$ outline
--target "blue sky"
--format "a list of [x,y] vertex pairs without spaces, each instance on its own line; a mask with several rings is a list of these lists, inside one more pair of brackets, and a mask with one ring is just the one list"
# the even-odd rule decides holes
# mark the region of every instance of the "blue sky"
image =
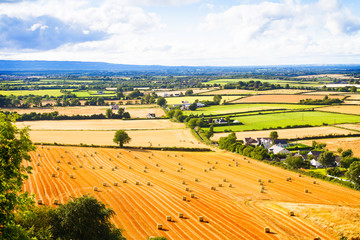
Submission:
[[0,59],[100,61],[129,64],[192,65],[240,66],[247,65],[322,64],[360,64],[360,1],[354,0],[221,0],[4,0],[0,2]]

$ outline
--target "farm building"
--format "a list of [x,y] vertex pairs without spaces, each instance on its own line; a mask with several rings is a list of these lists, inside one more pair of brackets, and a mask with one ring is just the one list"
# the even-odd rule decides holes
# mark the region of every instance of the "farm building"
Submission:
[[253,145],[254,146],[259,144],[257,140],[250,137],[248,138],[244,138],[244,144],[247,145]]
[[119,110],[119,106],[116,104],[112,105],[110,105],[110,109],[113,110]]
[[154,113],[148,113],[146,116],[146,118],[151,119],[152,118],[156,118],[156,114]]
[[257,138],[257,140],[258,144],[256,145],[262,145],[265,149],[269,149],[273,144],[273,139],[271,138]]
[[276,154],[290,154],[291,152],[282,147],[276,146],[278,145],[274,145],[268,149],[268,151],[273,153]]
[[216,124],[226,124],[227,123],[224,118],[219,118],[221,119],[217,119],[213,122]]
[[283,140],[282,138],[281,140],[277,139],[279,140],[274,140],[274,144],[279,147],[283,147],[283,148],[287,147],[288,143],[287,140]]

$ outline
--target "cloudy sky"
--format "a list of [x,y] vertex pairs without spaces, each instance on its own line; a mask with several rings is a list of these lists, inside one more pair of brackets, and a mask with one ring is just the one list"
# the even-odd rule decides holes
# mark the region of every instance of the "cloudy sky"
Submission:
[[314,64],[360,64],[360,0],[175,0],[0,0],[0,59],[33,60],[61,60],[98,61],[127,64],[194,65],[240,66],[245,65]]

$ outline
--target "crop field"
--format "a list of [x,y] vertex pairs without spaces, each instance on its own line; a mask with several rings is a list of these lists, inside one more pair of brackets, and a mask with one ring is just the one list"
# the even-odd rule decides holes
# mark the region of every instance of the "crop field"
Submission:
[[173,129],[184,128],[184,125],[181,123],[175,123],[168,120],[163,119],[139,120],[128,120],[106,119],[100,119],[95,120],[61,120],[39,121],[31,121],[17,122],[16,125],[20,127],[30,126],[30,129],[37,130],[117,130],[121,129],[126,130],[143,129]]
[[353,114],[360,115],[360,106],[346,105],[338,105],[334,106],[330,106],[316,109],[319,111],[335,112],[336,113]]
[[[159,95],[162,96],[164,95],[162,94],[167,94],[171,95],[183,93],[184,95],[188,89],[178,90],[158,91],[157,88],[155,92]],[[209,88],[193,89],[192,87],[193,94],[200,94],[208,92],[214,90],[214,88]],[[154,91],[155,90],[148,90],[150,91],[146,91],[146,93],[150,93]]]
[[189,114],[195,114],[214,115],[230,113],[237,113],[253,111],[258,111],[276,109],[288,110],[289,109],[307,109],[319,107],[320,106],[311,105],[289,104],[232,104],[230,105],[215,105],[207,107],[201,108],[196,109],[196,111],[188,111],[184,113]]
[[[296,208],[295,216],[288,216],[288,211],[295,210],[293,206],[287,207],[287,203],[302,205],[313,204],[311,208],[333,207],[344,206],[359,209],[360,192],[321,181],[314,185],[310,177],[299,177],[294,173],[256,161],[244,161],[242,157],[228,153],[210,153],[153,151],[70,147],[44,147],[31,153],[33,173],[25,183],[24,190],[35,194],[36,199],[41,199],[45,205],[52,205],[55,199],[62,203],[66,202],[70,197],[78,197],[89,192],[117,212],[112,221],[119,227],[125,229],[124,234],[130,240],[146,239],[150,236],[164,236],[170,239],[313,239],[317,237],[324,239],[335,239],[343,229],[338,225],[338,232],[333,231],[330,226],[317,224],[315,219],[310,219],[301,213],[308,208],[300,209]],[[265,227],[270,227],[270,233],[263,232]],[[163,230],[157,230],[157,224],[162,224]],[[286,181],[286,177],[291,177],[293,181]],[[355,234],[355,232],[344,232],[348,235]],[[183,218],[178,217],[178,213],[183,213]],[[171,216],[171,221],[167,221],[166,216]],[[258,179],[262,180],[262,186],[258,183]],[[263,185],[263,194],[259,191]],[[199,216],[203,217],[203,221],[199,221]],[[94,191],[94,187],[98,187],[98,191]],[[234,160],[239,163],[236,167]],[[308,193],[303,192],[308,188]],[[317,220],[322,220],[321,215]]]
[[[295,81],[290,80],[286,80],[268,79],[251,79],[245,78],[247,79],[218,79],[203,83],[206,84],[219,84],[224,85],[228,83],[236,83],[240,81],[244,82],[255,81],[266,82],[270,84],[278,84],[282,86],[286,86],[284,85],[289,84],[292,86],[301,87],[301,86],[306,87],[312,87],[321,86],[325,83],[323,83],[312,81],[301,81],[293,80]],[[324,82],[324,81],[325,80],[321,81]]]
[[102,97],[116,96],[116,93],[113,91],[102,91],[105,93],[101,94],[98,94],[97,91],[75,91],[71,93],[76,95],[76,97],[99,97],[104,96]]
[[[307,137],[322,136],[331,134],[338,135],[356,134],[359,132],[339,128],[330,126],[325,126],[323,127],[314,127],[304,128],[284,129],[280,129],[276,130],[278,132],[279,138],[290,139]],[[271,132],[275,130],[263,130],[265,131],[254,131],[236,132],[237,139],[242,140],[246,137],[258,138],[265,137],[269,137]],[[221,137],[225,137],[229,135],[229,133],[216,133],[212,138],[212,140],[218,141]]]
[[[158,147],[175,147],[198,148],[208,148],[208,146],[197,140],[193,137],[189,129],[167,129],[165,130],[130,130],[126,132],[131,138],[131,142],[125,146]],[[71,131],[61,130],[33,130],[29,132],[31,140],[36,143],[48,143],[69,144],[79,144],[110,145],[117,146],[113,141],[115,131],[99,131],[75,130]]]
[[[328,150],[336,152],[339,147],[340,149],[340,147],[344,150],[348,149],[352,149],[353,153],[355,157],[360,157],[360,138],[348,137],[350,138],[342,138],[322,139],[316,139],[315,141],[319,143],[326,143],[327,145],[326,147]],[[305,144],[309,144],[311,145],[312,140],[305,140],[301,141],[298,141]]]
[[251,94],[255,94],[258,92],[256,91],[251,90],[235,89],[224,89],[220,90],[216,90],[214,91],[201,93],[200,95],[234,95]]
[[359,133],[360,129],[360,125],[358,124],[341,124],[337,126],[339,126],[339,127],[351,130],[358,131]]
[[64,94],[60,92],[60,89],[48,89],[46,90],[18,90],[8,91],[0,90],[0,95],[3,95],[7,96],[11,95],[11,94],[15,96],[32,95],[37,95],[42,96],[47,95],[56,97],[61,96]]
[[[192,103],[196,101],[194,100],[204,101],[208,100],[209,101],[213,101],[214,96],[186,96],[182,97],[167,97],[166,100],[168,105],[179,104],[181,104],[183,100],[184,101],[188,101],[188,103]],[[236,99],[240,97],[238,96],[222,96],[222,103],[224,100],[228,102]]]
[[[300,103],[300,100],[310,99],[315,100],[319,100],[324,98],[324,96],[320,95],[288,95],[282,94],[284,95],[259,95],[247,97],[231,102],[234,103],[262,103],[260,102],[269,103]],[[337,96],[329,96],[329,98],[340,98]]]
[[214,129],[215,132],[221,132],[230,129],[233,131],[258,130],[262,130],[265,128],[285,128],[286,126],[303,125],[320,126],[324,124],[329,124],[329,125],[345,123],[353,123],[360,122],[360,116],[340,114],[336,113],[321,112],[313,111],[308,111],[304,112],[294,112],[282,113],[266,114],[262,115],[234,117],[233,120],[237,119],[245,125],[223,126],[216,126]]

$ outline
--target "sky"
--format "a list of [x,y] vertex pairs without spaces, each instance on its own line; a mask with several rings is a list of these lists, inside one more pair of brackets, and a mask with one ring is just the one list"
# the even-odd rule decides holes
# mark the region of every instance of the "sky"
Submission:
[[0,60],[43,60],[107,62],[125,64],[187,66],[244,66],[267,65],[320,64],[360,64],[360,0],[174,0],[0,0]]

